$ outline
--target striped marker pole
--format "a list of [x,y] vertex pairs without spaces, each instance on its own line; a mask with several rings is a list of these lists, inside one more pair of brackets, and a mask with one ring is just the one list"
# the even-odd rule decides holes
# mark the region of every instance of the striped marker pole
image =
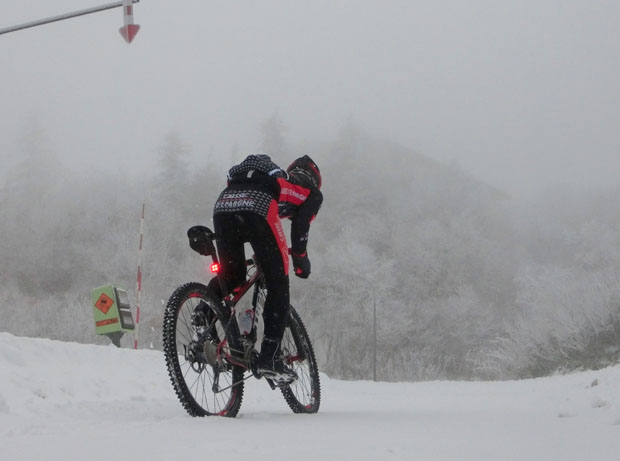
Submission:
[[143,201],[140,225],[139,247],[138,252],[138,265],[137,269],[136,290],[136,318],[134,336],[134,349],[138,349],[138,336],[140,321],[141,291],[142,293],[142,276],[141,263],[142,253],[143,237],[144,225],[145,205],[145,201]]

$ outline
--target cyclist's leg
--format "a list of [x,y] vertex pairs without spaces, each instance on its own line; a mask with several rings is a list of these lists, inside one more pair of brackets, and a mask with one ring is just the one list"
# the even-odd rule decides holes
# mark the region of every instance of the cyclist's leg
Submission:
[[[265,219],[255,214],[252,225],[254,231],[250,242],[264,274],[267,292],[263,313],[265,328],[265,336],[275,340],[279,343],[283,334],[288,316],[290,302],[289,295],[288,262],[288,256],[283,259],[283,249],[279,239],[274,233],[273,228]],[[286,240],[283,244],[286,248]]]
[[[221,213],[214,216],[214,226],[217,237],[216,241],[220,265],[220,269],[219,276],[225,280],[226,286],[229,291],[243,283],[246,275],[246,271],[244,245],[244,235],[247,231],[245,221],[236,214],[232,213]],[[217,279],[213,278],[208,285],[220,298],[222,295],[221,288]]]
[[[283,250],[276,235],[267,221],[257,216],[257,219],[253,227],[254,231],[251,243],[264,275],[267,290],[267,294],[263,310],[264,330],[264,337],[258,361],[259,372],[268,376],[279,384],[287,384],[297,378],[295,372],[282,361],[280,354],[280,346],[290,310],[289,289],[289,281],[286,269],[288,268],[288,257],[283,259]],[[287,266],[283,265],[286,260]]]
[[282,261],[278,248],[272,245],[274,239],[260,239],[264,243],[256,245],[255,251],[265,278],[267,294],[263,310],[264,324],[265,322],[264,331],[265,336],[275,340],[279,343],[282,338],[288,317],[290,302],[289,281],[288,276],[284,273]]

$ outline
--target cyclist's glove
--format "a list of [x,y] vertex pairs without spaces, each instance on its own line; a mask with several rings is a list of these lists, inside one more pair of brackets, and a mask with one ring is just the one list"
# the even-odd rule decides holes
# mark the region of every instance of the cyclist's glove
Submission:
[[304,279],[309,277],[311,270],[311,264],[306,251],[299,255],[292,253],[292,257],[295,274],[297,276]]

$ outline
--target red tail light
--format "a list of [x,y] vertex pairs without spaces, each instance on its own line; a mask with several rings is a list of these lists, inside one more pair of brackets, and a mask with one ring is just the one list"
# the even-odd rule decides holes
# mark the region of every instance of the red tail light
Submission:
[[218,263],[213,263],[212,265],[211,263],[210,269],[212,273],[218,273],[220,269],[220,267]]

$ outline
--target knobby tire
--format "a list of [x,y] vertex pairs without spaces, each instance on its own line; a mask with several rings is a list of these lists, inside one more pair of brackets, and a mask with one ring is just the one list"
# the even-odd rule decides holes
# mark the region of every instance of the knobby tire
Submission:
[[[165,309],[163,327],[163,345],[166,364],[171,382],[176,394],[186,411],[192,416],[216,416],[235,417],[240,409],[244,392],[243,368],[230,364],[227,360],[211,361],[205,359],[207,353],[194,360],[188,358],[187,349],[200,351],[196,355],[209,348],[213,355],[216,350],[219,358],[221,352],[233,353],[239,350],[239,332],[234,321],[229,323],[221,302],[201,283],[191,282],[178,287],[170,298]],[[191,319],[200,304],[199,312],[206,312],[204,324],[209,325],[201,330],[203,324]],[[202,337],[209,337],[210,345],[204,346],[205,341],[197,340],[201,332],[210,332]],[[219,386],[217,391],[213,391],[213,382],[217,374],[216,367],[219,372]],[[214,346],[220,345],[219,349]]]
[[319,371],[310,338],[302,321],[296,310],[291,306],[288,324],[285,330],[281,348],[285,359],[298,375],[298,379],[293,383],[280,389],[291,410],[295,413],[317,413],[320,406],[321,395]]

